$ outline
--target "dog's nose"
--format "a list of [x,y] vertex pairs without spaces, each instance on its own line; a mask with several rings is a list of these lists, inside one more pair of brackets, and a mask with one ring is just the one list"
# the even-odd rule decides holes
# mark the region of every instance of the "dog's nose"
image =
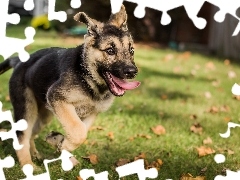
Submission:
[[132,78],[137,74],[138,70],[136,67],[137,66],[126,66],[123,71],[124,75],[128,78]]

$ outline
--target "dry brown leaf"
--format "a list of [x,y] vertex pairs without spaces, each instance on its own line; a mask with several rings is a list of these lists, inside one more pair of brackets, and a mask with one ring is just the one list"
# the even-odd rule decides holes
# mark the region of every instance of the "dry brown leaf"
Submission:
[[162,135],[166,133],[166,132],[165,128],[161,125],[157,125],[157,126],[151,128],[153,132],[157,135]]
[[103,130],[105,129],[101,126],[92,126],[90,129],[90,131],[95,130]]
[[210,107],[207,111],[207,112],[212,113],[214,114],[219,112],[219,108],[215,106]]
[[201,146],[196,148],[198,152],[199,157],[205,156],[211,154],[215,153],[215,149],[214,151],[212,148],[204,146]]
[[182,53],[177,57],[181,60],[189,60],[191,56],[191,52],[190,51],[186,51]]
[[234,153],[235,152],[229,149],[227,150],[228,154],[229,155],[233,155]]
[[229,71],[228,73],[228,77],[231,79],[238,77],[237,76],[235,72],[233,71]]
[[194,123],[190,128],[190,129],[193,133],[200,134],[201,134],[203,130],[202,126],[198,123]]
[[142,137],[143,138],[150,139],[153,138],[149,135],[143,134],[137,134],[137,137]]
[[229,59],[225,59],[224,62],[225,65],[230,65],[230,63],[231,63]]
[[98,158],[96,154],[90,154],[90,155],[86,157],[81,157],[84,159],[86,159],[90,161],[92,165],[93,164],[94,165],[98,163]]
[[229,117],[224,117],[224,121],[227,122],[228,122],[232,119]]
[[230,107],[226,105],[224,105],[220,107],[220,111],[223,112],[229,112],[230,111]]
[[129,138],[129,141],[132,141],[136,138],[133,136]]
[[77,176],[76,180],[84,180],[79,176]]
[[156,159],[158,160],[154,161],[146,166],[146,169],[155,168],[156,168],[158,171],[163,164],[163,161],[160,159]]
[[10,96],[8,95],[4,98],[6,99],[4,100],[9,102],[10,100]]
[[193,77],[194,76],[197,74],[197,71],[194,69],[192,69],[190,73]]
[[211,61],[210,61],[206,63],[205,66],[207,69],[211,70],[215,70],[216,68],[213,62]]
[[193,114],[191,116],[190,114],[190,119],[193,120],[197,119],[197,115]]
[[178,66],[173,68],[173,73],[176,74],[180,73],[181,71],[181,67]]
[[162,60],[167,62],[173,59],[174,57],[174,55],[172,54],[168,54],[163,58],[164,59]]
[[168,96],[166,94],[162,94],[161,97],[162,100],[164,100],[168,99]]
[[213,142],[211,138],[209,137],[207,137],[207,138],[203,140],[203,144],[212,144]]
[[206,177],[204,176],[196,176],[195,178],[189,173],[185,174],[183,174],[180,179],[181,180],[206,180]]
[[134,161],[135,161],[139,159],[145,159],[146,157],[145,153],[140,153],[138,156],[134,157]]
[[240,95],[233,95],[233,98],[239,101],[240,101]]
[[212,86],[217,87],[219,87],[220,83],[220,81],[219,80],[216,80],[212,81]]
[[114,136],[113,132],[109,132],[107,135],[107,137],[111,140],[115,139],[114,138]]
[[207,91],[207,92],[204,93],[205,98],[210,99],[212,97],[211,93]]
[[116,165],[117,167],[122,166],[131,162],[130,161],[129,159],[124,159],[120,158],[118,161],[117,163],[116,161]]

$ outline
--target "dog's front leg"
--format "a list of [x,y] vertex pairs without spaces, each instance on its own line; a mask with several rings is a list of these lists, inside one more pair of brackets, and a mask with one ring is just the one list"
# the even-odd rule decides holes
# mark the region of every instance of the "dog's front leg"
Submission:
[[53,108],[55,113],[65,132],[65,137],[60,147],[59,146],[59,150],[63,150],[64,149],[70,151],[72,151],[76,149],[81,144],[84,142],[87,136],[87,132],[88,130],[86,126],[81,120],[78,116],[73,105],[65,102],[61,102],[57,101],[59,102],[55,102]]

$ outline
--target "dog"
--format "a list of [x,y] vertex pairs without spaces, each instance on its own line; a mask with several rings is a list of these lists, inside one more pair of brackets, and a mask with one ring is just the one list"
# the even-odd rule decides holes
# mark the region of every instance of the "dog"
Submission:
[[[123,4],[120,10],[117,14],[112,14],[107,22],[103,23],[91,18],[83,12],[79,12],[74,17],[75,20],[86,24],[88,32],[84,36],[84,43],[74,48],[67,48],[53,47],[40,50],[30,55],[30,59],[26,62],[21,62],[18,57],[13,57],[3,61],[0,65],[0,75],[12,67],[14,69],[9,82],[9,90],[11,102],[13,107],[15,120],[25,119],[28,123],[28,128],[22,132],[17,132],[19,142],[24,145],[22,149],[16,151],[20,165],[30,164],[34,165],[32,157],[41,158],[40,154],[37,150],[35,146],[34,140],[40,132],[51,120],[54,114],[62,126],[65,133],[64,137],[58,142],[57,147],[59,151],[66,150],[71,152],[80,146],[86,140],[88,131],[98,114],[109,109],[115,97],[123,96],[126,90],[136,89],[141,83],[137,81],[128,81],[137,75],[138,71],[134,61],[134,44],[133,39],[127,25],[127,14]],[[52,133],[52,135],[59,135],[59,133]]]

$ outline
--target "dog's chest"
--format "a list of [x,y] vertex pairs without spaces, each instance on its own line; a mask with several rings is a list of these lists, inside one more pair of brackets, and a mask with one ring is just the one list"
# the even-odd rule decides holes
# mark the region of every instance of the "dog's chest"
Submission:
[[84,118],[92,114],[97,114],[101,112],[103,112],[109,109],[113,102],[114,98],[114,96],[109,96],[108,98],[104,98],[99,100],[94,100],[88,97],[80,95],[76,96],[76,94],[75,93],[75,97],[77,97],[74,102],[73,104],[77,113],[80,118]]

